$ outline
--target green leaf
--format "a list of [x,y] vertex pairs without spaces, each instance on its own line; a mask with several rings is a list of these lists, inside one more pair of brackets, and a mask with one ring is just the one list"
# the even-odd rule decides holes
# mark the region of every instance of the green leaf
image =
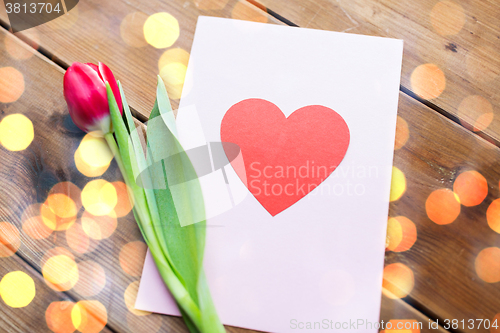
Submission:
[[175,298],[189,330],[193,333],[212,333],[225,332],[219,320],[209,292],[202,266],[205,237],[204,204],[200,185],[194,168],[179,142],[173,114],[163,82],[159,79],[157,93],[158,97],[148,123],[147,136],[147,153],[145,157],[139,134],[134,123],[120,83],[118,83],[124,107],[124,114],[122,118],[110,87],[107,83],[107,91],[110,110],[116,138],[109,132],[105,137],[113,152],[127,184],[132,190],[135,202],[134,215],[151,252],[161,276]]
[[[220,322],[214,305],[211,298],[208,286],[203,270],[203,258],[205,243],[206,229],[204,203],[201,187],[194,167],[179,141],[175,120],[163,81],[158,76],[157,99],[148,122],[148,162],[155,164],[153,178],[164,176],[166,187],[155,189],[155,195],[158,205],[162,227],[154,228],[160,240],[168,249],[174,265],[178,270],[190,294],[199,306],[201,315],[201,326],[197,325],[198,331],[210,333],[225,332],[224,328]],[[198,332],[193,328],[190,320],[185,320],[187,325],[191,332]],[[167,207],[175,207],[175,214],[171,213]]]
[[[166,185],[162,188],[155,188],[154,190],[160,216],[160,225],[155,225],[155,231],[162,246],[167,248],[172,260],[193,300],[198,303],[197,287],[202,265],[205,240],[204,204],[200,186],[193,166],[178,140],[174,117],[163,82],[159,78],[157,92],[157,101],[149,118],[147,131],[148,143],[148,162],[152,163],[152,177],[156,180],[162,178]],[[184,179],[192,179],[186,183]],[[196,216],[199,220],[193,220]]]

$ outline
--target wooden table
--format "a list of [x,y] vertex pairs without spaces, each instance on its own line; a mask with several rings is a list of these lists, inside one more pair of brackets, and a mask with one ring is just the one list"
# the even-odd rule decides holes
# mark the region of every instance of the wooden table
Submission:
[[[164,1],[83,0],[66,15],[46,24],[14,34],[9,31],[9,21],[0,0],[0,118],[4,127],[0,123],[0,246],[0,292],[3,298],[0,328],[2,332],[93,332],[187,332],[180,318],[140,312],[132,308],[146,249],[124,196],[123,184],[115,162],[99,164],[86,154],[84,135],[70,123],[62,92],[62,79],[65,69],[74,61],[107,63],[121,80],[138,122],[146,120],[154,100],[155,76],[166,63],[176,62],[186,66],[198,15],[207,15],[346,32],[399,38],[405,41],[394,167],[393,188],[388,236],[381,321],[423,322],[422,332],[430,332],[429,321],[439,320],[438,331],[500,332],[474,322],[474,328],[469,328],[469,320],[500,320],[500,206],[499,202],[500,158],[500,93],[500,4],[492,1],[328,0],[175,0]],[[83,212],[80,193],[107,183],[112,183],[117,191],[116,219],[101,220]],[[171,47],[156,49],[145,41],[142,28],[147,18],[158,12],[170,13],[179,24],[180,34]],[[1,132],[9,123],[15,128],[14,141]],[[178,97],[180,85],[170,82],[167,86],[172,97]],[[458,327],[447,327],[445,319],[458,321]],[[239,328],[227,327],[228,332],[245,332]],[[34,140],[30,139],[30,123],[34,129]]]

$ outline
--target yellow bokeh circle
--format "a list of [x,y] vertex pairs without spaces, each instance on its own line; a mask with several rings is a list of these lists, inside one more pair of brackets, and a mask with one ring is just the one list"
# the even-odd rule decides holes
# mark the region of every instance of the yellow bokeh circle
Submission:
[[36,293],[35,285],[34,281],[30,276],[25,273],[21,271],[16,271],[8,273],[4,276],[0,282],[0,295],[4,302],[9,306],[13,308],[20,308],[29,305],[34,298]]
[[20,151],[26,149],[30,145],[34,138],[34,130],[33,125],[30,119],[25,116],[21,114],[13,114],[5,117],[0,123],[0,143],[7,149],[11,151]]
[[75,152],[74,157],[75,165],[82,174],[88,177],[97,177],[102,175],[108,168],[111,162],[113,155],[102,135],[96,132],[90,132],[84,136],[78,148]]
[[143,29],[144,36],[147,42],[151,45],[156,48],[166,48],[172,46],[176,42],[179,37],[180,31],[179,24],[176,18],[170,14],[165,12],[160,12],[149,16],[144,24]]
[[105,180],[101,179],[97,179],[90,182],[84,187],[81,194],[82,200],[83,205],[88,212],[93,215],[98,216],[107,215],[111,213],[114,209],[118,201],[117,192],[114,186],[110,183]]
[[78,267],[73,258],[66,255],[55,255],[57,256],[50,257],[42,267],[42,273],[49,286],[53,287],[55,290],[64,291],[71,289],[78,282],[79,274]]
[[184,85],[190,54],[182,48],[174,48],[168,50],[163,53],[158,62],[159,73],[165,83],[168,94],[173,99],[181,99],[182,91],[186,89]]
[[113,157],[112,153],[103,137],[99,137],[91,136],[86,140],[82,140],[79,148],[81,156],[84,162],[90,166],[95,167],[103,167],[109,165]]
[[403,195],[406,190],[406,179],[404,174],[401,170],[396,167],[393,167],[392,176],[391,186],[390,199],[391,202],[397,200]]
[[108,320],[107,311],[104,305],[98,301],[92,300],[84,300],[78,302],[72,307],[70,317],[73,325],[79,332],[86,333],[97,333],[102,331],[106,325]]

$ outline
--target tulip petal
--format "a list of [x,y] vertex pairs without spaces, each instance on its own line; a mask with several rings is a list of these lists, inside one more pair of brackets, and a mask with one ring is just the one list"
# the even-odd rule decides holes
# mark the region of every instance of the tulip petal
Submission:
[[[99,69],[98,66],[92,63],[86,63],[84,64],[89,66],[98,73],[99,73]],[[102,77],[101,78],[102,80]]]
[[69,112],[75,124],[81,129],[85,131],[100,129],[99,123],[101,119],[109,115],[109,110],[106,92],[106,88],[98,73],[89,65],[76,62],[66,71],[64,78],[64,96],[68,105]]
[[117,82],[111,70],[103,63],[99,62],[99,74],[102,79],[104,82],[108,82],[115,98],[119,109],[121,114],[123,114],[123,108],[122,101],[120,93]]

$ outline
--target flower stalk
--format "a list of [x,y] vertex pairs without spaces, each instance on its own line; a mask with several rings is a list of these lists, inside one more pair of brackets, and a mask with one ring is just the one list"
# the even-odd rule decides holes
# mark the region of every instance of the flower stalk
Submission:
[[201,196],[201,189],[197,180],[189,186],[179,185],[174,192],[169,184],[171,178],[189,180],[194,171],[189,159],[170,163],[172,152],[179,156],[187,156],[178,141],[174,118],[163,81],[158,76],[157,99],[148,123],[146,148],[142,145],[121,85],[115,80],[111,71],[103,64],[96,65],[75,63],[68,69],[64,79],[64,91],[70,114],[76,125],[85,131],[101,131],[116,161],[126,183],[130,190],[129,195],[135,204],[133,212],[144,239],[149,248],[162,279],[169,289],[177,304],[189,331],[193,333],[221,333],[225,332],[212,301],[202,264],[204,251],[206,226],[204,220],[193,220],[187,225],[183,224],[186,216],[191,217],[200,211],[204,212],[204,205]]

